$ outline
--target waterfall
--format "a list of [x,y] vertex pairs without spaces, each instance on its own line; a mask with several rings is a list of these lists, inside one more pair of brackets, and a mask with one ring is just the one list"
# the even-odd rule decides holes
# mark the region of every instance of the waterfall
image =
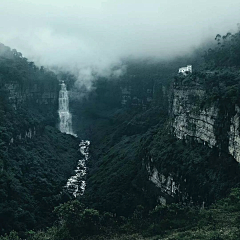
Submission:
[[[65,184],[64,189],[75,197],[80,196],[78,195],[83,195],[85,190],[86,184],[86,173],[87,171],[86,162],[89,158],[89,154],[88,149],[89,149],[90,141],[86,140],[84,141],[82,140],[79,145],[79,149],[83,157],[83,158],[78,161],[77,169],[75,171],[75,175],[71,176],[67,181],[66,186]],[[60,120],[59,129],[62,133],[65,133],[70,134],[76,137],[78,136],[72,132],[72,117],[70,112],[69,111],[69,103],[68,92],[66,88],[66,85],[63,80],[61,84],[61,88],[59,94],[59,112],[58,110]]]
[[72,129],[72,116],[70,112],[69,111],[69,103],[68,92],[66,88],[66,85],[63,80],[61,84],[61,89],[59,93],[59,112],[58,110],[60,120],[59,129],[61,132],[69,134],[76,136],[73,132]]

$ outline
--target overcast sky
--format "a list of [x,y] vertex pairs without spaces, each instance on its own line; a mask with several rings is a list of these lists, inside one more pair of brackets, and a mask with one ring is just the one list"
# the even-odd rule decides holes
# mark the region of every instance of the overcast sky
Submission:
[[41,65],[57,65],[79,70],[80,78],[91,78],[92,69],[101,74],[108,74],[112,66],[117,65],[123,57],[129,56],[136,57],[145,57],[154,56],[162,58],[167,58],[186,53],[198,46],[207,39],[214,39],[216,33],[235,32],[240,21],[240,0],[145,0],[19,0],[0,0],[0,42],[18,50],[29,59]]

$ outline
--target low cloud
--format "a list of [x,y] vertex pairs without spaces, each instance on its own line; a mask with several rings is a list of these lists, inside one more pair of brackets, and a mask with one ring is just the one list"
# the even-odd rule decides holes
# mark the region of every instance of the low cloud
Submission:
[[209,0],[194,1],[190,0],[175,1],[171,0],[166,1],[152,0],[145,1],[127,0],[90,0],[86,1],[80,0],[53,0],[49,1],[43,0],[9,0],[0,2],[0,42],[18,50],[26,57],[38,65],[55,66],[73,72],[78,79],[77,85],[81,86],[83,82],[89,88],[93,79],[97,76],[118,77],[127,70],[122,64],[121,59],[128,57],[138,58],[153,57],[161,59],[169,59],[179,55],[188,53],[208,39],[213,39],[217,33],[235,32],[237,23],[240,22],[239,18],[240,0],[234,0],[225,1]]

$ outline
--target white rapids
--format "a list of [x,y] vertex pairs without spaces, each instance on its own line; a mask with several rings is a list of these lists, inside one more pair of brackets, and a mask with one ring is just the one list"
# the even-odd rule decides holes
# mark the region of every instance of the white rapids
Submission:
[[82,195],[84,194],[86,186],[86,177],[87,171],[86,162],[89,158],[89,149],[90,141],[87,140],[85,141],[82,140],[79,145],[79,149],[84,158],[79,160],[78,163],[77,168],[75,171],[76,174],[68,179],[65,189],[76,198],[77,196]]

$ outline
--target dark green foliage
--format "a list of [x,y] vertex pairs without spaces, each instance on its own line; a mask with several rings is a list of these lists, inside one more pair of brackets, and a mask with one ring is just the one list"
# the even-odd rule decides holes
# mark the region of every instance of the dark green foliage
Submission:
[[[79,201],[75,200],[74,201],[70,201],[66,203],[62,204],[54,209],[54,212],[57,216],[60,221],[60,228],[63,228],[60,232],[64,231],[68,232],[70,236],[77,236],[81,234],[85,234],[89,233],[93,234],[99,231],[100,221],[100,216],[98,211],[93,209],[84,208],[84,207]],[[60,235],[59,238],[60,240]]]
[[238,33],[232,34],[229,31],[226,35],[221,36],[220,34],[217,34],[215,39],[218,45],[214,48],[209,48],[207,52],[206,50],[205,53],[204,58],[208,69],[213,69],[225,67],[239,67],[240,65],[240,31],[236,32]]
[[33,63],[30,63],[15,50],[11,50],[3,45],[0,45],[0,88],[1,92],[0,97],[0,233],[8,232],[13,229],[21,232],[30,229],[37,229],[45,227],[54,220],[51,213],[56,204],[70,198],[61,194],[62,188],[66,183],[68,177],[71,176],[79,158],[78,150],[78,140],[73,137],[61,133],[55,128],[58,117],[57,113],[58,101],[58,81],[55,74],[46,70],[37,68]]
[[[171,62],[137,61],[126,61],[127,73],[118,79],[99,79],[93,83],[93,90],[79,99],[73,98],[71,102],[74,112],[75,126],[81,139],[91,139],[91,157],[88,163],[89,170],[85,195],[77,200],[58,205],[68,200],[68,196],[59,194],[75,166],[78,159],[76,139],[59,133],[54,127],[56,123],[56,102],[52,104],[36,104],[31,96],[15,113],[12,103],[7,100],[9,94],[5,83],[18,82],[23,96],[29,96],[24,89],[32,89],[34,82],[42,94],[49,88],[57,92],[56,76],[43,68],[38,69],[34,64],[21,57],[20,53],[1,46],[0,86],[2,91],[0,99],[0,170],[2,169],[0,177],[0,220],[3,233],[15,229],[20,231],[20,235],[32,240],[41,239],[65,240],[70,239],[83,239],[93,235],[93,239],[105,239],[104,234],[127,233],[142,233],[147,236],[156,235],[164,236],[174,229],[181,233],[169,237],[169,239],[195,239],[192,232],[198,231],[197,239],[226,239],[217,231],[222,214],[239,211],[239,189],[233,190],[229,197],[218,203],[213,209],[205,210],[198,209],[204,201],[207,206],[228,194],[231,188],[239,185],[240,169],[235,160],[228,154],[195,142],[190,138],[185,142],[174,138],[171,134],[168,121],[168,105],[171,101],[169,91],[173,77],[179,68],[188,64],[194,64],[194,71],[201,63],[200,57],[177,58]],[[216,40],[221,46],[221,41],[225,41],[225,46],[211,50],[205,55],[206,67],[212,72],[196,71],[186,77],[180,75],[175,78],[174,87],[206,89],[207,94],[204,100],[192,95],[189,100],[196,103],[202,109],[215,103],[221,113],[218,123],[220,127],[215,134],[224,140],[229,129],[230,118],[235,114],[235,104],[239,105],[239,72],[234,68],[239,66],[238,55],[239,38],[237,33],[233,38],[228,33],[224,38],[217,36]],[[156,167],[160,173],[173,178],[180,186],[175,198],[163,192],[150,181],[146,166]],[[20,140],[15,137],[27,130],[36,127],[36,136]],[[74,86],[74,77],[69,73],[60,73],[61,78],[67,80],[70,86]],[[163,195],[167,198],[168,206],[157,205],[157,198]],[[129,101],[122,105],[122,97],[125,87],[129,92]],[[1,239],[19,238],[16,232],[12,232]],[[41,229],[47,226],[53,225],[48,230],[35,233],[28,229]],[[199,236],[202,230],[210,232],[207,236]],[[220,141],[224,146],[222,150],[226,150],[226,142]],[[238,218],[234,217],[234,224],[239,222]],[[55,217],[50,212],[57,206],[54,211]],[[128,239],[138,239],[138,237],[129,237]],[[26,231],[24,235],[21,231]]]
[[[85,197],[85,201],[92,207],[104,211],[113,211],[120,215],[128,215],[134,212],[136,206],[140,204],[149,209],[155,205],[157,197],[161,192],[150,182],[148,182],[148,175],[146,169],[147,163],[156,167],[160,173],[166,176],[172,175],[175,181],[180,184],[180,191],[174,200],[170,197],[169,201],[182,201],[186,203],[193,201],[196,205],[200,205],[204,202],[209,204],[222,197],[228,192],[230,188],[236,186],[239,181],[240,170],[238,164],[232,157],[225,153],[219,155],[219,151],[215,148],[211,149],[207,146],[191,141],[186,143],[171,136],[163,122],[140,134],[134,134],[134,130],[135,124],[128,130],[129,136],[124,131],[124,123],[118,130],[122,133],[123,137],[114,138],[118,131],[114,132],[110,135],[106,136],[98,147],[107,146],[109,151],[104,150],[104,154],[97,156],[98,161],[93,165],[89,175]],[[113,144],[111,141],[112,137],[120,142]],[[101,154],[101,149],[98,148],[95,153],[99,151]],[[184,195],[187,191],[188,197]],[[158,120],[162,119],[159,115]],[[153,162],[149,161],[153,158]],[[132,129],[133,134],[130,134]]]
[[[185,143],[172,137],[165,121],[168,116],[168,94],[164,93],[164,87],[166,91],[170,80],[179,67],[189,64],[178,59],[173,61],[170,66],[163,63],[147,61],[130,62],[127,66],[128,72],[120,80],[113,83],[103,79],[95,83],[95,89],[78,109],[81,114],[82,131],[92,140],[92,158],[89,165],[88,183],[84,201],[88,202],[91,207],[104,211],[113,211],[120,215],[128,215],[134,212],[136,206],[140,204],[149,209],[154,206],[161,191],[156,189],[152,183],[148,182],[146,167],[152,157],[154,161],[153,165],[157,167],[161,173],[167,176],[171,174],[182,187],[181,191],[183,195],[188,192],[188,197],[184,197],[187,204],[193,200],[195,204],[210,203],[224,196],[231,187],[236,186],[239,180],[239,166],[232,157],[225,153],[219,153],[218,149],[211,149],[207,146],[195,143],[190,139]],[[229,129],[230,118],[235,114],[234,105],[239,103],[239,73],[232,69],[223,69],[223,70],[211,73],[196,71],[186,77],[181,75],[177,76],[174,83],[176,87],[206,89],[207,93],[204,99],[192,95],[190,100],[198,105],[199,109],[203,109],[214,102],[221,112],[219,120],[219,126],[223,125],[222,132],[216,132],[216,135],[223,139],[227,139],[226,133]],[[153,101],[145,110],[130,104],[120,109],[119,102],[120,102],[119,89],[130,85],[133,89],[132,94],[143,100],[146,96],[145,88],[154,88]],[[183,201],[180,193],[174,200],[170,197],[169,201]],[[110,89],[118,92],[115,97],[111,96]],[[223,141],[223,150],[226,150],[227,143]],[[224,116],[228,116],[227,121]]]
[[[88,166],[90,167],[88,178],[88,183],[85,195],[85,201],[92,207],[104,211],[113,211],[120,215],[124,215],[126,216],[132,213],[138,204],[148,204],[149,199],[145,199],[144,194],[141,189],[141,183],[139,186],[137,181],[141,181],[147,177],[145,170],[140,172],[141,166],[141,162],[138,155],[140,150],[142,135],[146,133],[150,134],[152,132],[147,129],[160,121],[164,121],[164,110],[156,108],[152,108],[145,112],[136,114],[133,118],[131,113],[127,115],[124,111],[118,113],[118,117],[113,122],[112,128],[110,125],[111,132],[104,136],[97,146],[92,146],[91,150],[93,151],[91,159]],[[121,118],[122,120],[121,124],[118,123]]]
[[39,68],[32,62],[28,62],[27,58],[22,57],[22,54],[14,49],[12,50],[8,47],[7,47],[0,43],[0,80],[7,83],[18,82],[22,86],[22,90],[28,86],[32,86],[37,83],[41,83],[41,88],[44,89],[50,88],[54,86],[56,79],[56,75],[52,72],[48,70],[43,68],[44,67]]
[[23,143],[13,144],[7,148],[6,158],[4,160],[4,165],[0,174],[1,196],[0,215],[1,229],[6,231],[11,229],[22,230],[34,228],[40,228],[46,226],[52,218],[50,215],[53,208],[58,202],[62,201],[62,197],[60,194],[62,187],[66,184],[66,180],[71,174],[76,165],[79,156],[77,152],[78,144],[76,140],[72,137],[62,135],[58,131],[50,127],[46,127],[42,133]]
[[[158,205],[151,211],[144,213],[143,206],[138,206],[133,214],[127,218],[121,217],[117,217],[110,213],[102,213],[92,209],[85,208],[81,203],[76,200],[67,202],[56,207],[54,211],[58,218],[57,224],[46,231],[28,231],[26,234],[29,240],[61,240],[70,239],[75,240],[86,239],[90,240],[97,239],[107,240],[114,239],[118,240],[135,239],[175,239],[190,240],[194,239],[211,240],[219,240],[223,239],[234,240],[239,238],[239,215],[240,211],[239,190],[240,189],[236,188],[231,191],[230,195],[207,208],[196,208],[188,206],[184,206],[179,204],[170,204],[166,206]],[[8,235],[0,237],[1,240],[7,240],[20,239],[17,233],[13,231]],[[108,223],[106,226],[106,219]]]
[[18,234],[17,232],[13,231],[11,231],[8,236],[6,233],[5,236],[0,236],[0,240],[21,240],[21,239]]
[[[167,117],[168,105],[167,91],[169,82],[178,65],[183,64],[180,60],[169,66],[168,63],[132,61],[126,62],[127,68],[127,73],[118,79],[108,80],[104,79],[100,79],[94,83],[94,90],[84,98],[80,104],[72,102],[72,105],[75,111],[75,120],[80,123],[77,125],[79,135],[91,140],[91,158],[88,164],[89,169],[88,182],[85,195],[86,201],[91,207],[104,211],[113,211],[121,215],[128,215],[134,211],[137,205],[142,204],[152,205],[154,201],[150,200],[152,197],[144,196],[140,186],[138,186],[138,181],[143,181],[148,178],[144,170],[140,170],[141,161],[138,155],[141,145],[142,134],[146,133],[151,134],[151,128],[161,122]],[[135,97],[140,100],[141,104],[136,106],[134,102],[121,106],[122,96],[122,89],[126,88],[131,89],[131,100]],[[147,107],[145,101],[147,97],[151,93],[152,101]]]
[[[150,136],[145,140],[145,143],[142,148],[145,153],[145,161],[152,157],[153,163],[162,174],[168,176],[170,173],[176,181],[180,184],[180,193],[188,192],[190,199],[186,198],[186,202],[191,200],[195,203],[201,204],[204,200],[205,203],[210,203],[221,197],[225,196],[229,189],[235,186],[239,183],[239,175],[240,169],[238,164],[230,155],[223,153],[219,154],[218,149],[212,149],[207,146],[192,141],[185,143],[181,140],[177,140],[170,135],[163,131],[159,131],[156,135]],[[182,200],[181,194],[178,197]]]

